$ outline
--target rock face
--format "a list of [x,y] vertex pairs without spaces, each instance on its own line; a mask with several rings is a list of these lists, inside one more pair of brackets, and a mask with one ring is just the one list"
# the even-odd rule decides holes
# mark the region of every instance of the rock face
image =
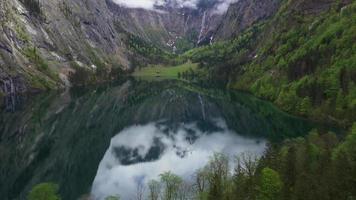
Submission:
[[236,36],[244,30],[260,20],[263,20],[275,14],[279,8],[281,0],[239,0],[237,3],[231,4],[222,22],[216,31],[215,38],[218,40],[230,39]]
[[127,57],[127,49],[121,41],[121,34],[114,29],[112,13],[108,8],[105,1],[87,0],[88,1],[74,0],[52,0],[40,1],[39,7],[40,13],[32,8],[37,1],[26,1],[34,4],[29,5],[18,0],[1,0],[0,21],[1,21],[0,30],[0,86],[2,93],[9,93],[4,89],[8,79],[20,80],[15,82],[17,88],[27,91],[31,88],[36,89],[40,89],[64,87],[68,82],[68,76],[73,70],[73,65],[79,66],[88,70],[92,70],[100,67],[110,71],[114,63],[119,63],[121,67],[125,69],[130,67]]
[[178,40],[186,40],[197,45],[202,44],[205,40],[210,38],[212,34],[220,24],[223,17],[223,13],[217,13],[215,7],[205,8],[189,8],[185,7],[179,8],[167,6],[161,6],[156,9],[158,10],[150,10],[139,8],[129,8],[118,5],[110,0],[106,0],[111,10],[114,14],[116,20],[121,28],[134,34],[138,35],[142,38],[163,48],[170,50],[175,46]]

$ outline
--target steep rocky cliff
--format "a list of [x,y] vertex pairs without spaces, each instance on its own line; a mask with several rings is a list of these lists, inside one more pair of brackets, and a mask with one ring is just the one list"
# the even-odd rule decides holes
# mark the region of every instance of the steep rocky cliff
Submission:
[[129,63],[127,57],[127,50],[125,46],[121,41],[121,35],[114,28],[112,14],[104,1],[89,0],[85,1],[77,0],[63,0],[59,1],[53,0],[40,1],[30,0],[26,1],[12,0],[3,0],[1,2],[0,49],[0,84],[3,93],[8,93],[9,88],[13,88],[14,92],[23,92],[29,90],[63,87],[70,84],[70,74],[78,70],[96,73],[103,72],[108,73],[116,68],[129,68]]
[[187,47],[179,47],[180,43],[185,42],[191,48],[197,45],[201,45],[206,41],[210,41],[210,38],[221,22],[224,13],[218,12],[214,6],[198,8],[180,7],[165,5],[158,6],[155,10],[144,9],[140,8],[128,8],[115,3],[110,0],[106,0],[110,8],[114,14],[116,20],[121,28],[139,36],[143,39],[170,51],[175,50],[187,50]]
[[216,31],[215,38],[218,40],[222,40],[231,39],[236,36],[247,28],[251,27],[255,23],[259,21],[267,19],[275,14],[280,6],[281,0],[239,0],[237,3],[231,4],[222,22]]

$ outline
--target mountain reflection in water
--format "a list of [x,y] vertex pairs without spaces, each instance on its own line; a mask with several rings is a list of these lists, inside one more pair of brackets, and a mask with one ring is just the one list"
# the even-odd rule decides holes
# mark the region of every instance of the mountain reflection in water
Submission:
[[204,165],[214,152],[223,152],[231,156],[247,150],[261,155],[267,141],[279,141],[289,137],[296,137],[307,133],[317,126],[310,122],[289,115],[277,109],[269,103],[258,99],[250,95],[238,92],[233,92],[217,88],[208,88],[177,81],[148,82],[131,79],[112,84],[82,88],[74,88],[69,91],[53,92],[15,101],[7,100],[0,104],[0,197],[5,200],[10,199],[25,199],[28,193],[34,185],[44,182],[53,182],[59,185],[59,191],[62,199],[71,200],[92,194],[98,198],[115,193],[125,196],[131,195],[132,187],[138,182],[145,182],[168,170],[188,178],[198,168]]

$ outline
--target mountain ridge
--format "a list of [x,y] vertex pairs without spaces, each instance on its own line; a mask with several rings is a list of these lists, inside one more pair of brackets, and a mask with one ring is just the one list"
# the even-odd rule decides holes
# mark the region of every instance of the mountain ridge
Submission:
[[[1,3],[0,19],[1,23],[0,46],[0,75],[1,93],[19,93],[66,87],[75,84],[84,84],[111,79],[120,74],[130,70],[138,63],[150,62],[152,55],[144,55],[140,52],[136,52],[137,48],[131,48],[133,35],[142,39],[140,48],[156,49],[155,52],[166,51],[170,52],[175,48],[189,49],[194,47],[198,41],[199,32],[208,32],[216,28],[208,28],[204,31],[200,27],[204,12],[194,9],[184,8],[175,10],[167,6],[165,13],[140,9],[131,9],[122,7],[109,0],[99,2],[92,0],[85,1],[77,0],[46,1],[26,0],[5,0]],[[200,41],[204,36],[200,33]],[[175,45],[178,39],[180,44]],[[132,23],[136,19],[137,24]],[[77,76],[71,76],[77,72]],[[188,17],[182,16],[187,13]],[[171,18],[166,20],[167,16]]]

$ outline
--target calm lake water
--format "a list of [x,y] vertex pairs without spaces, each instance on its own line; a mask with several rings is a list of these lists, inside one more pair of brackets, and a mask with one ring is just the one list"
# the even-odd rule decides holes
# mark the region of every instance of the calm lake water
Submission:
[[43,182],[53,182],[59,185],[62,198],[68,200],[89,196],[100,200],[110,195],[120,194],[123,200],[130,199],[136,191],[136,186],[156,178],[163,172],[170,171],[187,179],[199,168],[203,167],[215,152],[222,152],[229,156],[233,164],[234,156],[246,151],[259,155],[263,153],[269,141],[277,142],[286,138],[304,135],[317,126],[310,122],[285,114],[268,103],[247,94],[212,88],[207,88],[187,83],[172,81],[147,82],[131,79],[108,85],[84,88],[78,88],[61,92],[42,94],[31,97],[9,97],[4,99],[0,111],[0,199],[24,199],[31,188],[36,184]]

